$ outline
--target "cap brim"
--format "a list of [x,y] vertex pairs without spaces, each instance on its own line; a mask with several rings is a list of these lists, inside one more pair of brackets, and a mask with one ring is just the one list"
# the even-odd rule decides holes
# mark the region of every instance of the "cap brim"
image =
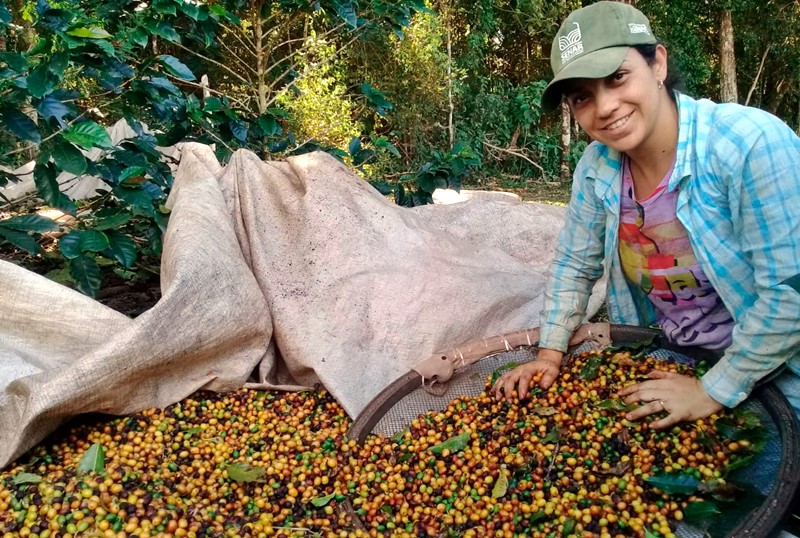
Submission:
[[542,94],[541,103],[542,109],[546,112],[554,111],[560,105],[563,89],[563,82],[570,79],[587,78],[602,78],[612,74],[617,70],[625,58],[630,47],[626,46],[611,47],[591,52],[574,60],[566,65],[550,82]]

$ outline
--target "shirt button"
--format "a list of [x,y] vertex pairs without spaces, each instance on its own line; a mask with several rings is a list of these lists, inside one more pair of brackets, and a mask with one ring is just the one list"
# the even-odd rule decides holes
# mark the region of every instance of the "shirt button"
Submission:
[[747,397],[747,393],[743,392],[740,392],[738,395],[739,399],[745,399]]

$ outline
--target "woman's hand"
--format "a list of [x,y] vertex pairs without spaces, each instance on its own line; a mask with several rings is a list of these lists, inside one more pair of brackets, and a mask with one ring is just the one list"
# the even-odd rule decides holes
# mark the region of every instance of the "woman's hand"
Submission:
[[649,373],[650,380],[626,387],[618,392],[627,404],[642,403],[640,407],[630,412],[625,416],[629,420],[637,420],[649,415],[665,411],[668,416],[651,422],[650,427],[656,429],[662,429],[667,428],[682,421],[689,421],[704,418],[722,409],[723,405],[711,398],[703,387],[699,379],[671,372],[655,370]]
[[508,399],[516,387],[519,400],[527,398],[530,382],[538,372],[542,374],[539,384],[543,389],[548,389],[552,384],[558,375],[563,357],[563,352],[549,349],[540,349],[533,361],[521,365],[499,377],[493,387],[495,395],[499,400],[505,395]]

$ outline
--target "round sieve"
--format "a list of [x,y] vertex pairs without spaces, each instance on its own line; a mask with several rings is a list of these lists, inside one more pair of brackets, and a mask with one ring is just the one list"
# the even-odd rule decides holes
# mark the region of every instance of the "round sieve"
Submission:
[[[706,529],[701,530],[682,523],[678,525],[677,534],[680,538],[765,537],[772,535],[789,508],[800,477],[800,427],[792,409],[781,391],[770,382],[757,388],[752,395],[742,406],[758,414],[768,433],[768,442],[753,464],[737,471],[736,482],[751,486],[759,495],[755,500],[749,499],[750,504],[740,503],[710,520]],[[423,388],[423,378],[414,370],[402,376],[388,386],[372,400],[353,422],[349,435],[360,443],[373,434],[389,436],[404,430],[413,419],[426,412],[444,410],[452,399],[461,396],[476,396],[483,390],[487,376],[499,368],[514,362],[521,363],[534,359],[535,346],[525,346],[490,354],[460,370],[456,371],[443,388],[435,395]],[[660,333],[656,330],[631,326],[611,325],[610,335],[613,342],[635,342],[651,338]],[[660,348],[651,354],[660,359],[692,363],[697,357],[697,350]],[[592,347],[584,344],[573,352],[580,352]],[[347,506],[356,521],[361,523],[351,506]]]

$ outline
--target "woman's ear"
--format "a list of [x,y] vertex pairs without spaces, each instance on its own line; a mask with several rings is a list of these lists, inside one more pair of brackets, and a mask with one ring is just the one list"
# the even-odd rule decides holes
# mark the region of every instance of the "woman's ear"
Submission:
[[655,60],[652,67],[657,80],[663,81],[667,79],[668,73],[668,53],[666,48],[661,44],[657,44],[655,54]]

